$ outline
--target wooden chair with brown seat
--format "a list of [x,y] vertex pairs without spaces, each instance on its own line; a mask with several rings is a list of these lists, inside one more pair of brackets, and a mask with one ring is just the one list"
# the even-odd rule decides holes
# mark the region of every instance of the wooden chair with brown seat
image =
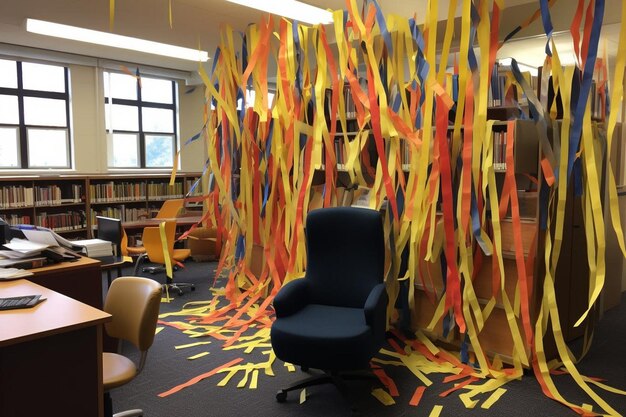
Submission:
[[196,262],[211,261],[219,259],[221,252],[221,248],[217,246],[217,229],[213,227],[197,227],[188,234],[188,245],[191,252],[191,256]]
[[[148,350],[153,343],[161,298],[161,286],[155,280],[139,277],[119,277],[113,281],[108,291],[105,302],[104,310],[112,315],[112,321],[105,324],[105,329],[108,335],[120,340],[120,348],[123,341],[129,342],[141,353],[138,365],[120,353],[104,352],[102,361],[103,369],[103,385],[105,393],[105,416],[113,416],[110,390],[128,383],[138,376],[145,364]],[[135,409],[115,414],[114,417],[120,417],[143,416],[142,410]]]
[[[153,226],[145,228],[142,236],[143,244],[146,249],[146,253],[141,255],[137,260],[135,267],[135,275],[138,275],[139,270],[153,274],[160,272],[166,271],[165,265],[169,262],[174,265],[183,261],[189,257],[191,252],[189,249],[174,249],[176,222],[165,221],[159,226]],[[183,292],[183,288],[188,288],[195,291],[195,285],[190,283],[173,282],[173,277],[167,276],[165,286],[167,290],[172,290],[177,291],[180,296]],[[153,263],[159,264],[161,266],[141,268],[146,259]],[[160,228],[162,224],[165,236],[165,251],[161,235]]]

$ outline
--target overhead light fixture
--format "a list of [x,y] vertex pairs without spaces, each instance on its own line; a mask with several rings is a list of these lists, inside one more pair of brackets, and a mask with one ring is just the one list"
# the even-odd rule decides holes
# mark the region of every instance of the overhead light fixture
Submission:
[[207,61],[209,58],[207,52],[194,49],[181,47],[147,40],[104,32],[72,26],[44,21],[35,19],[26,18],[26,29],[28,32],[84,42],[135,51],[181,59],[195,61]]
[[301,22],[312,24],[329,24],[333,22],[332,13],[326,10],[295,0],[266,0],[262,1],[254,0],[227,0],[227,1],[266,12],[286,17]]

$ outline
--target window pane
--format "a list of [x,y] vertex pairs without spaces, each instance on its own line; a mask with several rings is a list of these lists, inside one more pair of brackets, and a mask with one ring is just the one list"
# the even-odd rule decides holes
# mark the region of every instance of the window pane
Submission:
[[13,88],[17,88],[17,69],[16,62],[7,60],[0,60],[0,87]]
[[142,101],[172,104],[173,102],[172,85],[172,81],[147,78],[141,77],[141,89]]
[[24,97],[24,113],[25,123],[28,125],[55,126],[66,127],[66,104],[65,100],[51,99],[31,97]]
[[58,92],[65,92],[65,72],[63,67],[49,65],[30,63],[22,62],[23,88],[25,89]]
[[174,149],[174,136],[162,136],[146,135],[145,139],[146,155],[146,167],[173,167],[173,160],[175,152]]
[[68,133],[66,129],[39,129],[31,128],[27,130],[29,167],[69,167],[68,137]]
[[111,120],[113,129],[116,130],[139,131],[138,116],[138,108],[134,106],[118,105],[112,105],[112,120]]
[[10,167],[12,168],[19,167],[20,165],[18,157],[19,152],[18,139],[18,128],[4,127],[0,127],[0,167],[6,168]]
[[139,167],[139,156],[138,135],[134,134],[117,134],[110,135],[110,144],[109,149],[111,149],[111,153],[109,162],[109,166],[114,167]]
[[0,123],[11,124],[19,124],[19,119],[18,100],[17,96],[7,95],[0,95]]
[[173,119],[174,115],[173,111],[168,109],[146,108],[142,108],[143,124],[143,131],[148,132],[161,132],[174,133],[174,127]]
[[133,76],[126,74],[110,73],[110,82],[109,86],[104,88],[109,90],[112,97],[115,98],[128,99],[137,100],[137,79]]

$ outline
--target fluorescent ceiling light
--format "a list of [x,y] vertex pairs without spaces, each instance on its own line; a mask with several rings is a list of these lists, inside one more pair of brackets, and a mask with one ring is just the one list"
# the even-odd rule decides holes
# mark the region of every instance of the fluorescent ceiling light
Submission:
[[295,0],[227,0],[227,1],[266,12],[286,17],[295,20],[312,24],[329,24],[333,22],[332,13],[326,10]]
[[60,24],[34,19],[26,18],[26,30],[29,32],[72,40],[107,46],[152,54],[194,61],[208,61],[208,52],[171,45],[136,38]]

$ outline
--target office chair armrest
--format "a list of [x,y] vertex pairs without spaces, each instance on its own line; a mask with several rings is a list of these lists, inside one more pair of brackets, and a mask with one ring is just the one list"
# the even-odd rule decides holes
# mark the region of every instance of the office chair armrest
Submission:
[[364,311],[366,323],[368,325],[376,332],[381,331],[382,333],[381,337],[384,337],[384,333],[386,329],[386,310],[388,301],[388,297],[384,282],[375,286],[371,291],[364,305]]
[[284,285],[283,285],[275,297],[273,303],[277,318],[286,317],[291,315],[298,311],[309,302],[309,285],[307,279],[296,279]]

